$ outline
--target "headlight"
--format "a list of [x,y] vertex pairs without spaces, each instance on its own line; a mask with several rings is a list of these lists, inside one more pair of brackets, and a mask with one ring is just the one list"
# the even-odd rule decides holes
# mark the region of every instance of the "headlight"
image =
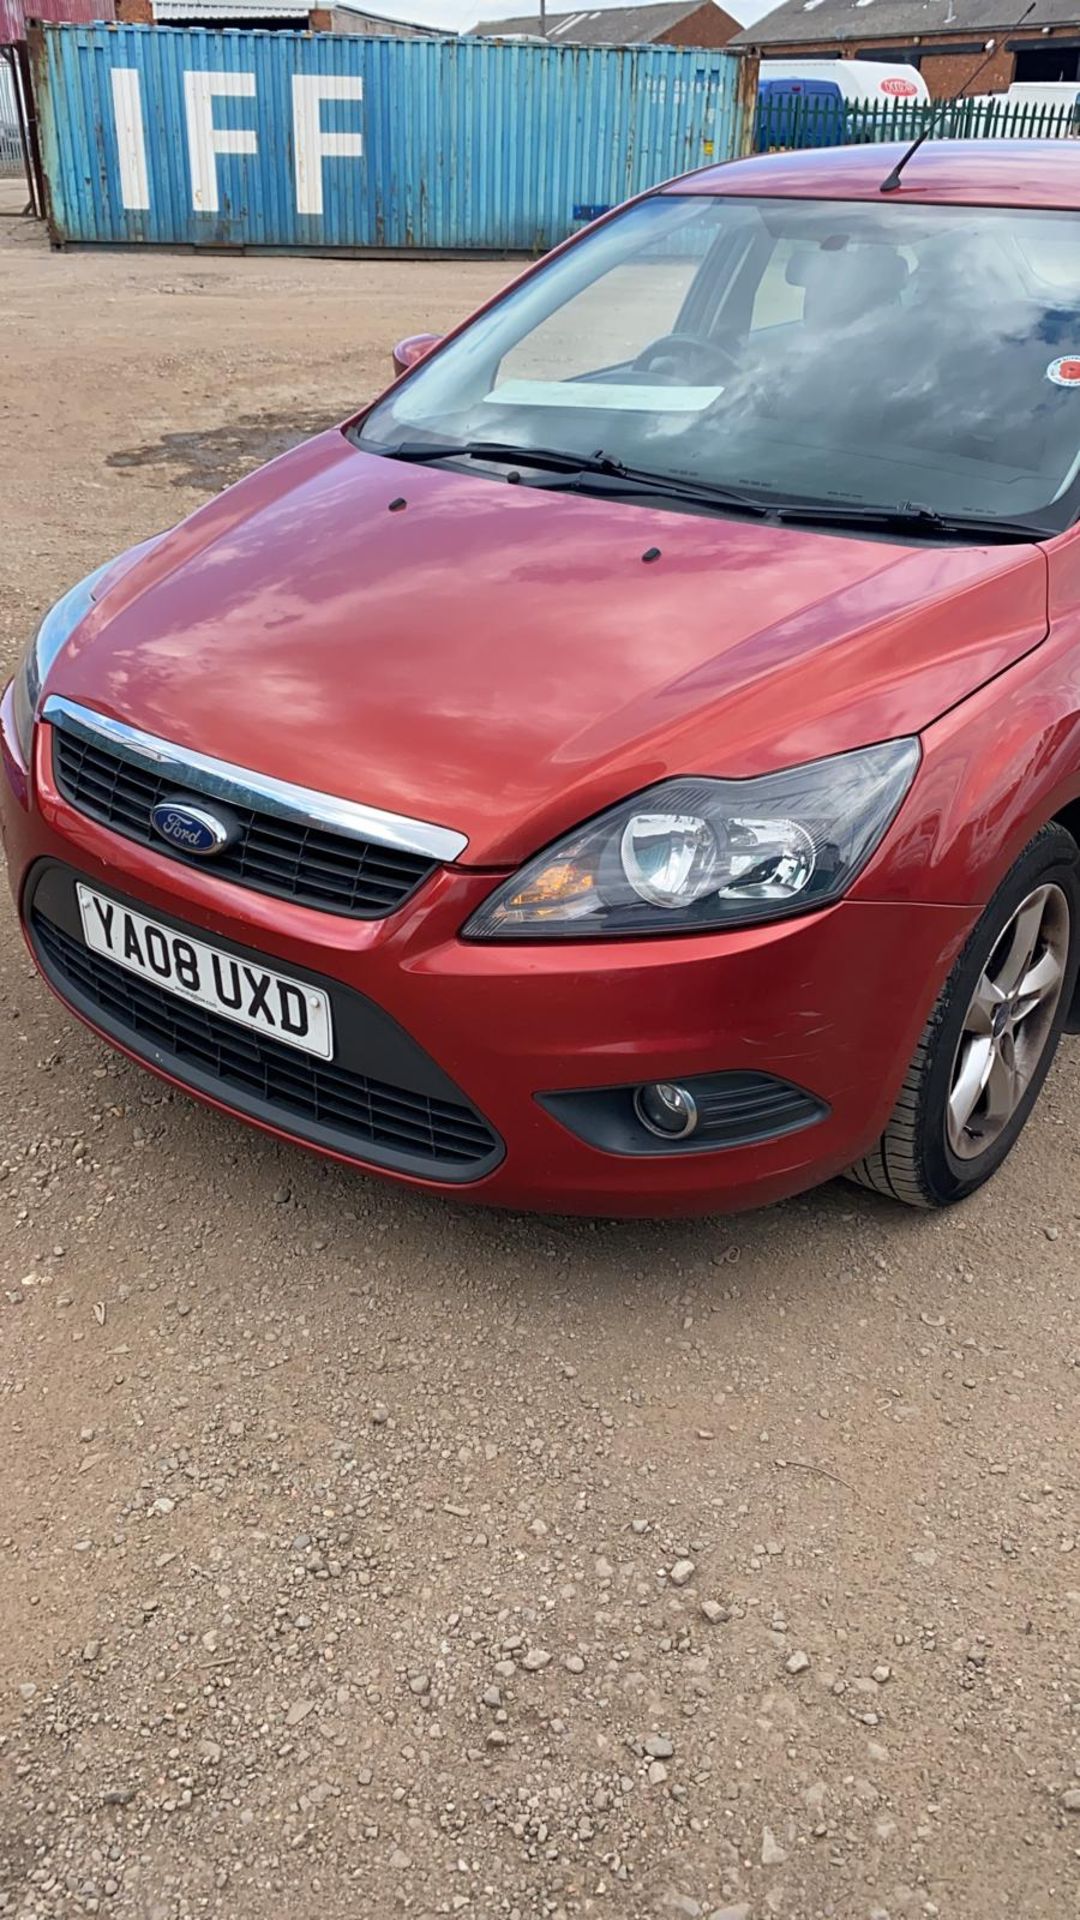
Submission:
[[13,695],[15,732],[24,760],[28,765],[31,757],[33,728],[43,684],[54,662],[76,626],[83,619],[93,603],[94,590],[112,562],[96,570],[65,594],[46,614],[15,675]]
[[906,738],[750,780],[674,778],[615,807],[535,858],[485,902],[463,929],[468,938],[586,937],[691,931],[744,925],[818,907],[843,895],[883,837],[913,779],[921,755],[917,741]]

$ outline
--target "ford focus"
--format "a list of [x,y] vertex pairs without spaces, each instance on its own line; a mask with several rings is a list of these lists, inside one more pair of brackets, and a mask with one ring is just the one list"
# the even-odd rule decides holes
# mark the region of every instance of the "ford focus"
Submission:
[[404,341],[386,394],[68,590],[33,635],[0,710],[4,847],[24,937],[44,980],[102,1038],[174,1085],[267,1131],[373,1173],[490,1204],[613,1215],[704,1213],[773,1201],[840,1174],[914,1206],[945,1206],[973,1192],[998,1168],[1028,1121],[1061,1036],[1080,1012],[1080,149],[991,143],[926,145],[885,192],[898,152],[870,147],[752,159],[683,178],[613,212],[533,268],[446,339]]

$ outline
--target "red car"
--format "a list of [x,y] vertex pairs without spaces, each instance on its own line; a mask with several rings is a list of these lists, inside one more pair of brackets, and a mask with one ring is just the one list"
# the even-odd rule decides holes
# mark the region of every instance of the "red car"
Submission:
[[677,180],[604,219],[528,272],[445,342],[405,342],[406,375],[352,422],[309,441],[75,587],[48,613],[3,703],[4,840],[21,921],[35,962],[61,1000],[115,1047],[216,1107],[358,1167],[486,1203],[611,1215],[701,1213],[772,1201],[840,1173],[911,1204],[943,1206],[978,1188],[1015,1144],[1076,1005],[1080,888],[1080,149],[1065,142],[925,145],[886,193],[897,151],[874,146],[749,160]]

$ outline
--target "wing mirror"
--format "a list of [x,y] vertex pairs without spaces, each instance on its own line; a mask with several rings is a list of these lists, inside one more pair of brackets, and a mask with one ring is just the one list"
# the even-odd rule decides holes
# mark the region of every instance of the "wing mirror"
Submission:
[[398,378],[413,367],[435,347],[440,343],[440,337],[429,333],[410,336],[402,340],[394,348],[392,354],[395,378]]

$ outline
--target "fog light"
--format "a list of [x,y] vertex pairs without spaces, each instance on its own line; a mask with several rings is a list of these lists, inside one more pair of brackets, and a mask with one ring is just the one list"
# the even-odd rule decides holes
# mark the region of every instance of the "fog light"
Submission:
[[698,1106],[692,1095],[686,1088],[670,1083],[651,1083],[637,1088],[634,1097],[634,1105],[638,1120],[653,1134],[667,1139],[686,1138],[694,1132],[698,1123]]

